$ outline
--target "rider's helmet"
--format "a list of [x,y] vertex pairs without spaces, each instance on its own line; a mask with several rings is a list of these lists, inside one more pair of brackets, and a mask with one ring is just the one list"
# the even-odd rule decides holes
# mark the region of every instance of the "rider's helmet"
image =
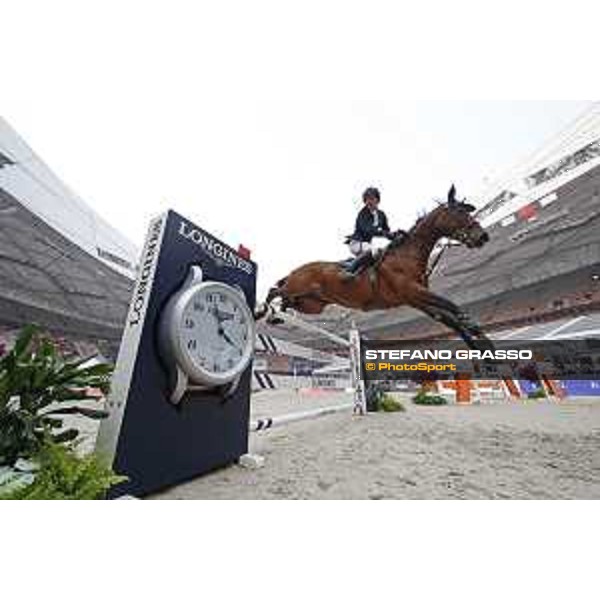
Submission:
[[363,194],[362,198],[365,203],[368,199],[376,200],[375,201],[379,202],[380,200],[380,193],[378,189],[374,187],[368,187],[363,193]]

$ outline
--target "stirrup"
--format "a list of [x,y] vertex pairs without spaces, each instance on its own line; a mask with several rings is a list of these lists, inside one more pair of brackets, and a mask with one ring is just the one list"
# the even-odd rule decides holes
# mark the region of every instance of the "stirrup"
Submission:
[[367,267],[366,265],[362,265],[358,267],[353,271],[344,270],[342,277],[342,282],[348,282],[356,280],[363,272]]
[[344,269],[343,272],[343,278],[346,279],[352,279],[356,277],[363,270],[360,268],[355,268],[357,269],[350,271],[352,270]]
[[369,253],[356,258],[352,261],[344,271],[342,279],[345,281],[350,281],[355,279],[362,274],[362,272],[370,266],[373,260],[373,256]]

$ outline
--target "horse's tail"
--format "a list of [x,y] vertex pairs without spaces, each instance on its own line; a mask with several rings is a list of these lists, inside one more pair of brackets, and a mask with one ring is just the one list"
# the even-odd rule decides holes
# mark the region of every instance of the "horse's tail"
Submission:
[[270,305],[273,300],[277,298],[282,296],[283,293],[281,288],[285,285],[287,281],[287,277],[276,282],[275,286],[271,287],[268,292],[267,296],[264,302],[258,305],[255,311],[255,320],[260,320],[266,316],[269,311]]

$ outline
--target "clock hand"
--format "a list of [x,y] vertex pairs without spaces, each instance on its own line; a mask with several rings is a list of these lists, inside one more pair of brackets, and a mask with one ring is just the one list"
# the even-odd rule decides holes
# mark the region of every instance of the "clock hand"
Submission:
[[221,326],[218,331],[219,335],[221,335],[231,346],[236,347],[237,347],[237,345],[230,337]]
[[223,335],[224,331],[222,326],[222,322],[219,318],[217,306],[213,306],[208,309],[208,313],[213,316],[215,317],[217,328],[217,333],[220,337],[224,337]]
[[216,306],[212,306],[214,307],[210,310],[210,312],[215,318],[217,322],[218,333],[222,336],[222,324],[224,321],[224,319],[220,318],[221,314]]
[[218,320],[219,324],[225,321],[234,319],[234,315],[230,313],[221,312],[216,305],[209,309],[210,314],[211,314]]
[[233,319],[234,315],[230,313],[222,312],[219,311],[218,308],[215,308],[215,313],[220,322],[222,322]]

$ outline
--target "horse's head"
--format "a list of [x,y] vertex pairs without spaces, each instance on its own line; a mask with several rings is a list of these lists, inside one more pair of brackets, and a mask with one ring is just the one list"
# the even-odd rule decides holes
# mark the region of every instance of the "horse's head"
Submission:
[[481,247],[489,241],[489,236],[476,219],[470,214],[476,210],[474,206],[464,201],[458,201],[456,198],[456,191],[453,184],[449,191],[447,202],[439,206],[435,211],[436,222],[435,220],[436,229],[444,236],[460,242],[471,248]]

